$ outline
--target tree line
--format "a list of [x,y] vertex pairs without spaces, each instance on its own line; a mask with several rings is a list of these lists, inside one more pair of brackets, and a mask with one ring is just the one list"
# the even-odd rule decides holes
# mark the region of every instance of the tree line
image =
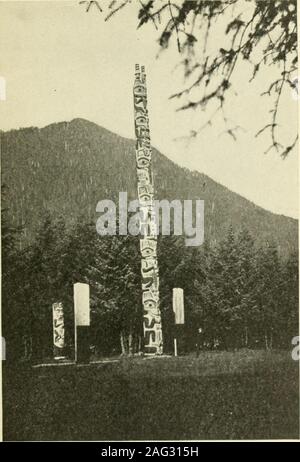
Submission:
[[[2,312],[3,334],[6,340],[7,359],[45,359],[53,356],[52,315],[52,304],[60,300],[64,306],[65,320],[66,354],[72,358],[74,344],[73,283],[84,282],[90,284],[91,328],[91,344],[96,355],[101,356],[138,353],[142,351],[142,302],[139,242],[138,236],[113,236],[101,237],[96,233],[95,224],[85,224],[79,220],[69,229],[62,218],[51,220],[50,215],[44,217],[32,243],[24,249],[19,244],[23,229],[9,225],[7,211],[2,210]],[[223,239],[217,243],[206,241],[202,247],[185,247],[182,236],[158,236],[158,252],[161,305],[165,353],[173,353],[174,318],[172,303],[172,288],[179,287],[184,288],[185,312],[185,325],[182,340],[182,352],[192,352],[195,348],[198,327],[203,327],[203,347],[209,349],[266,348],[289,348],[291,339],[298,331],[298,256],[296,252],[283,259],[279,255],[277,246],[267,241],[264,246],[258,246],[247,229],[234,230],[231,226]]]

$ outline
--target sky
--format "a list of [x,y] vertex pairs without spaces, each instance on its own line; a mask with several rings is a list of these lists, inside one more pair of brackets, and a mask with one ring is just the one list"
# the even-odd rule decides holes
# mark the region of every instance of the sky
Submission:
[[[135,63],[145,64],[146,68],[152,145],[181,166],[204,173],[218,182],[264,208],[274,212],[298,218],[298,154],[295,149],[284,161],[275,151],[263,154],[269,144],[268,133],[256,139],[254,134],[269,121],[268,111],[272,106],[272,98],[260,96],[278,71],[272,67],[252,83],[248,83],[252,68],[245,61],[239,65],[233,93],[228,101],[227,116],[232,124],[242,126],[236,142],[227,134],[221,116],[195,138],[191,139],[187,136],[191,130],[199,128],[206,121],[209,114],[204,111],[176,111],[178,101],[170,100],[169,96],[185,85],[178,64],[180,57],[175,46],[159,54],[157,31],[149,24],[145,28],[137,29],[137,16],[138,2],[134,2],[105,23],[103,15],[96,8],[87,13],[83,5],[73,1],[20,1],[0,1],[0,74],[6,81],[6,101],[0,100],[0,129],[4,131],[21,127],[36,126],[41,127],[59,121],[68,121],[78,117],[87,119],[125,137],[134,138],[132,89]],[[290,91],[286,89],[281,104],[280,119],[282,139],[288,143],[292,140],[297,122],[297,102]],[[214,46],[222,46],[223,34],[220,26],[214,33]]]

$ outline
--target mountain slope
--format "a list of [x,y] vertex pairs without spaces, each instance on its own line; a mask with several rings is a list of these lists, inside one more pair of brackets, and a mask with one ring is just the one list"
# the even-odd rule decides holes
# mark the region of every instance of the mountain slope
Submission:
[[[41,129],[35,128],[27,128],[1,133],[2,182],[7,188],[3,201],[8,210],[13,224],[22,224],[25,228],[24,238],[26,243],[30,242],[42,215],[47,209],[53,217],[63,216],[69,225],[79,217],[84,221],[96,220],[96,203],[102,199],[117,199],[119,191],[127,191],[129,199],[136,198],[136,182],[134,141],[123,138],[91,122],[81,119],[75,119],[70,122],[55,123]],[[154,149],[153,154],[153,167],[156,195],[157,199],[203,199],[205,203],[205,239],[219,241],[231,224],[236,230],[246,226],[260,244],[272,240],[279,246],[280,252],[284,255],[298,246],[298,227],[297,220],[268,212],[202,174],[180,167]]]

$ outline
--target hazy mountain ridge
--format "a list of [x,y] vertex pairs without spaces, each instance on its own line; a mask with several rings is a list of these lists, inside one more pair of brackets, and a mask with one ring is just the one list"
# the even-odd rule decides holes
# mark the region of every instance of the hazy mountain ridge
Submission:
[[[96,203],[102,199],[117,199],[119,191],[127,191],[129,199],[136,198],[136,179],[134,141],[115,134],[91,122],[81,119],[75,119],[70,122],[55,123],[40,129],[35,127],[25,128],[1,133],[2,183],[8,186],[2,203],[8,208],[13,224],[23,224],[25,228],[25,241],[30,241],[43,213],[48,210],[53,217],[64,216],[68,225],[80,217],[87,222],[96,219]],[[214,181],[204,174],[190,171],[179,166],[153,148],[153,172],[157,199],[203,199],[205,204],[205,239],[219,241],[231,224],[236,230],[246,226],[258,242],[275,241],[284,255],[298,246],[298,220],[269,212]]]

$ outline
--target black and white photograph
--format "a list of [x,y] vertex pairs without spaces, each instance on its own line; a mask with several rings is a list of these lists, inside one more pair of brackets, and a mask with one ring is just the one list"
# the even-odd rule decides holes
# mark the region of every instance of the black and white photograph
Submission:
[[[103,455],[134,458],[134,452],[122,453],[110,442],[299,441],[299,266],[298,219],[299,187],[298,114],[300,94],[297,20],[299,6],[296,0],[20,0],[0,0],[0,146],[1,168],[1,318],[2,442],[107,442]],[[162,456],[194,456],[166,443],[164,451],[145,455]]]

